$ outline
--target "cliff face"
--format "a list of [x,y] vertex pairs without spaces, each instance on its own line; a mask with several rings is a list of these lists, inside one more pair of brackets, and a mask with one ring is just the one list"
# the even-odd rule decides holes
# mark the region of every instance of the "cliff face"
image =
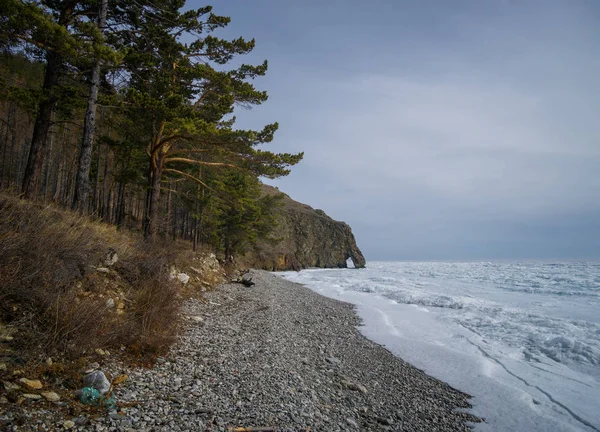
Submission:
[[[247,260],[252,267],[270,270],[298,270],[309,267],[334,268],[347,268],[347,261],[349,257],[357,269],[365,266],[366,261],[358,247],[351,229],[346,223],[333,220],[321,210],[316,210],[309,206],[295,201],[285,195],[278,220],[278,225],[271,237],[281,240],[274,244],[267,241],[260,241],[256,251],[248,256]],[[263,185],[263,192],[269,194],[276,194],[281,192],[271,186]]]

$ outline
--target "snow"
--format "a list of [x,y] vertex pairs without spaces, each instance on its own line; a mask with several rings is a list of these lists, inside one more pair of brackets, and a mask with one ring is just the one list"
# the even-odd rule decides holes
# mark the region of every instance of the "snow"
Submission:
[[[491,270],[482,264],[452,268],[442,263],[375,263],[364,270],[312,270],[282,273],[286,278],[306,285],[320,294],[355,304],[364,324],[360,330],[368,338],[383,345],[393,353],[426,372],[473,396],[473,414],[485,418],[485,422],[475,425],[475,430],[484,431],[600,431],[600,338],[599,297],[595,296],[597,285],[587,283],[598,279],[599,267],[591,267],[592,276],[556,283],[548,267],[517,267],[496,266]],[[579,267],[575,269],[562,268],[560,272],[581,271]],[[549,281],[535,287],[540,278]]]

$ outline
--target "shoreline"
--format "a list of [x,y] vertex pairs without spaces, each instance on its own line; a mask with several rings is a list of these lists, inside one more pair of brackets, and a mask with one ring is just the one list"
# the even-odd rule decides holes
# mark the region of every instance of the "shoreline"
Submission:
[[[225,284],[206,294],[207,304],[188,300],[184,309],[189,325],[166,359],[161,359],[153,369],[131,371],[127,384],[115,391],[116,400],[123,402],[141,401],[139,407],[127,409],[127,417],[141,418],[132,427],[177,430],[206,430],[225,431],[237,427],[271,428],[278,431],[310,430],[315,431],[372,430],[454,431],[470,429],[467,422],[480,420],[463,409],[469,408],[469,396],[432,377],[395,356],[383,347],[367,339],[359,331],[360,320],[353,305],[322,296],[303,286],[266,271],[251,270],[255,286],[247,288],[239,284]],[[163,393],[162,398],[157,397],[159,387]]]
[[205,301],[187,299],[182,310],[184,326],[180,336],[167,355],[158,359],[154,367],[130,369],[108,359],[101,367],[113,375],[126,374],[130,377],[114,389],[115,400],[124,408],[118,413],[113,411],[98,417],[54,418],[49,425],[60,428],[66,420],[73,421],[75,430],[226,431],[246,430],[263,431],[469,431],[471,422],[482,421],[468,412],[470,396],[412,366],[360,333],[361,321],[353,305],[323,296],[298,283],[288,281],[273,273],[261,270],[251,270],[254,286],[248,288],[236,283],[223,284],[205,294]]

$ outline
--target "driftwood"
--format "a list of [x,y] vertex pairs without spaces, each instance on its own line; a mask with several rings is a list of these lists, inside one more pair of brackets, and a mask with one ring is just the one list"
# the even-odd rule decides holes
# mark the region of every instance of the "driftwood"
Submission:
[[244,276],[241,280],[241,282],[244,286],[249,287],[253,286],[256,284],[252,281],[252,277],[248,277]]
[[247,275],[245,275],[240,278],[234,279],[230,281],[234,283],[239,283],[247,287],[250,287],[255,285],[256,284],[252,281],[252,277]]

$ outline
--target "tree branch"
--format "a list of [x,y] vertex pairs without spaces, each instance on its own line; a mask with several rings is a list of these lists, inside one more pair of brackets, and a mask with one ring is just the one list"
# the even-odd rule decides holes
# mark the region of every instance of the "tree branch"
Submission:
[[163,163],[174,162],[181,162],[199,165],[212,166],[223,167],[227,167],[237,169],[242,169],[235,165],[222,162],[208,162],[200,161],[192,159],[175,157],[173,158],[165,158]]
[[200,184],[218,195],[220,195],[220,193],[214,189],[209,186],[198,178],[186,173],[179,170],[167,168],[163,168],[163,172],[169,172],[181,175],[182,176],[186,177]]

